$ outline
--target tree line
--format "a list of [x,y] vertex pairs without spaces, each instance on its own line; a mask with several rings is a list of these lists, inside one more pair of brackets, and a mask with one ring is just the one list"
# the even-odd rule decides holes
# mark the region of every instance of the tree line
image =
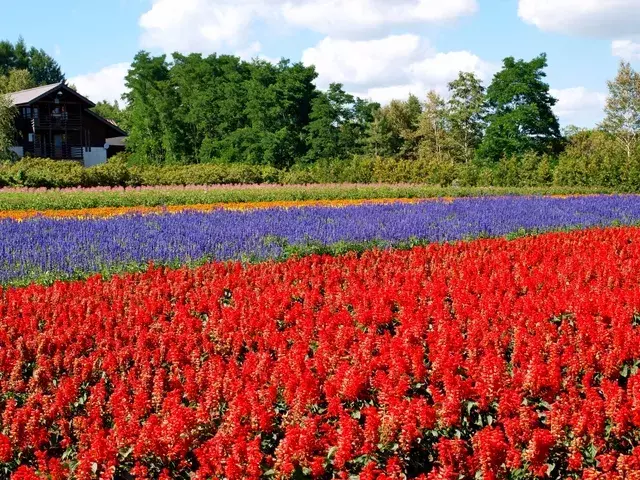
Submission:
[[428,92],[424,101],[412,94],[407,100],[395,100],[386,106],[350,95],[339,83],[331,84],[325,92],[314,85],[317,74],[314,67],[282,60],[277,65],[261,60],[247,62],[230,55],[175,55],[170,63],[166,57],[140,52],[135,58],[126,79],[125,108],[102,101],[97,108],[99,113],[117,120],[129,132],[128,147],[135,163],[161,163],[240,162],[286,168],[325,159],[345,159],[357,155],[365,155],[413,159],[426,157],[457,162],[468,162],[478,159],[497,161],[504,156],[529,152],[556,154],[563,148],[558,120],[551,110],[556,101],[549,93],[549,87],[544,81],[547,59],[544,53],[530,61],[506,58],[502,69],[486,89],[473,73],[463,72],[449,84],[448,100],[434,91]]
[[[276,64],[257,59],[248,62],[231,55],[174,54],[171,60],[142,51],[135,56],[126,79],[127,92],[120,103],[99,102],[94,110],[103,116],[114,120],[129,133],[127,144],[129,163],[136,165],[174,165],[208,163],[227,164],[238,163],[292,170],[369,158],[396,159],[443,171],[476,172],[488,168],[494,170],[494,178],[528,175],[532,172],[545,181],[552,177],[560,184],[612,184],[614,177],[640,175],[640,75],[627,63],[621,62],[618,74],[608,85],[609,91],[603,123],[592,129],[567,128],[563,133],[553,109],[556,103],[546,82],[547,57],[544,53],[530,60],[507,58],[487,86],[472,72],[462,72],[448,84],[447,92],[429,91],[422,99],[414,95],[383,105],[351,95],[337,82],[323,90],[316,88],[316,68],[284,59]],[[64,79],[60,66],[43,51],[28,47],[21,38],[16,44],[0,41],[0,94]],[[0,135],[12,123],[0,117]]]

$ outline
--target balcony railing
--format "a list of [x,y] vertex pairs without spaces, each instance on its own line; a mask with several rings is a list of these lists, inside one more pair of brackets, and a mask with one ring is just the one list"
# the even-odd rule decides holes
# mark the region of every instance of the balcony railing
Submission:
[[71,129],[80,128],[82,124],[80,116],[65,114],[56,115],[44,115],[31,119],[31,122],[34,129]]
[[58,146],[47,143],[43,143],[38,145],[31,145],[24,149],[25,153],[29,153],[36,157],[40,157],[56,159],[64,159],[83,160],[83,146],[64,144]]

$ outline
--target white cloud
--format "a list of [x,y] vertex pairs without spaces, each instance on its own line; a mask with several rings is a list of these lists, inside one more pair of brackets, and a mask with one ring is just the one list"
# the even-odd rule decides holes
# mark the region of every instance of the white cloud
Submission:
[[302,62],[307,65],[315,65],[319,75],[317,83],[323,88],[334,82],[353,84],[366,87],[374,87],[400,81],[407,78],[408,72],[408,67],[433,51],[426,42],[416,35],[407,34],[390,36],[382,39],[363,41],[344,40],[327,37],[321,41],[314,47],[304,50],[302,57]]
[[176,51],[186,52],[197,51],[215,51],[227,45],[238,46],[245,43],[247,32],[254,17],[258,14],[267,11],[266,6],[259,2],[244,0],[233,1],[225,0],[154,0],[152,8],[141,16],[139,23],[143,30],[142,45],[147,48],[159,48],[168,53]]
[[254,25],[261,22],[272,25],[274,31],[288,27],[298,27],[339,37],[350,36],[355,34],[369,38],[377,36],[380,28],[400,25],[421,24],[428,22],[442,22],[473,13],[478,9],[476,0],[374,0],[253,0],[153,0],[151,8],[139,18],[139,24],[142,29],[141,43],[144,48],[159,48],[167,53],[199,51],[208,52],[246,49],[253,41],[250,37]]
[[606,94],[599,92],[589,90],[583,87],[573,87],[575,88],[557,89],[551,89],[551,95],[558,99],[558,103],[554,106],[554,111],[563,125],[574,125],[584,127],[590,127],[599,122],[603,116],[603,110],[606,100]]
[[640,6],[638,0],[519,0],[519,6],[518,13],[521,19],[545,31],[567,34],[605,38],[623,38],[640,33]]
[[467,51],[455,51],[457,52],[438,53],[434,56],[426,58],[408,67],[413,79],[425,82],[436,90],[441,86],[456,78],[461,71],[475,73],[481,80],[488,81],[497,70],[497,66],[483,60],[477,56]]
[[407,99],[411,93],[412,94],[423,100],[425,99],[427,90],[424,84],[420,83],[416,83],[414,84],[403,84],[384,87],[379,87],[371,88],[363,92],[354,92],[352,93],[358,97],[368,99],[379,103],[385,105],[396,99]]
[[634,61],[640,60],[640,43],[635,42],[631,40],[614,40],[612,43],[612,54],[623,59],[627,61]]
[[303,53],[303,63],[315,65],[319,74],[318,85],[322,88],[333,82],[343,83],[346,90],[353,92],[359,96],[377,101],[384,104],[395,98],[402,99],[412,93],[422,98],[432,89],[446,95],[448,82],[456,78],[460,71],[473,72],[486,82],[490,80],[492,74],[498,70],[496,66],[467,51],[437,53],[424,38],[414,35],[392,35],[381,39],[364,41],[360,40],[341,40],[328,37]]
[[396,0],[392,2],[385,0],[309,0],[305,1],[285,4],[282,11],[285,18],[289,23],[329,35],[350,37],[355,34],[371,33],[385,26],[417,24],[431,22],[441,22],[455,19],[461,16],[473,14],[477,11],[478,7],[476,0]]
[[115,100],[122,104],[121,96],[125,91],[125,80],[130,64],[128,63],[120,63],[105,67],[99,71],[70,78],[68,82],[76,86],[79,93],[87,97],[96,103],[102,100],[107,100],[111,102]]

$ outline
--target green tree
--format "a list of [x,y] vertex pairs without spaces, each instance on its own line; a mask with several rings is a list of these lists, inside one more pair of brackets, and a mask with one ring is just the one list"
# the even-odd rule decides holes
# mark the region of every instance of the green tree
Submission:
[[104,100],[99,102],[98,102],[92,110],[99,115],[106,119],[113,120],[122,130],[128,131],[130,127],[130,110],[125,105],[125,108],[121,108],[117,100],[112,103],[108,101]]
[[367,153],[369,125],[374,121],[374,113],[380,109],[380,104],[356,97],[352,109],[353,112],[351,121],[343,126],[342,133],[342,141],[347,155],[356,154],[360,155]]
[[15,127],[15,121],[14,119],[17,112],[13,104],[7,95],[0,94],[0,160],[11,158],[10,152],[9,148],[15,144],[15,138],[16,134]]
[[386,123],[389,129],[387,134],[388,144],[384,148],[390,155],[399,156],[405,158],[417,158],[418,154],[419,139],[417,134],[422,112],[422,106],[419,100],[415,95],[411,94],[406,101],[400,100],[392,100],[387,106],[383,107],[382,113],[386,118]]
[[637,150],[640,139],[640,75],[634,71],[629,63],[621,62],[616,78],[608,83],[609,93],[605,108],[606,116],[601,126],[606,131],[613,135],[625,150],[628,164]]
[[528,62],[509,57],[504,60],[503,69],[497,73],[487,91],[489,114],[487,118],[488,125],[478,153],[481,158],[497,161],[505,156],[520,155],[530,150],[541,154],[557,152],[561,145],[561,137],[558,119],[551,108],[558,102],[549,94],[549,85],[544,82],[547,58],[545,53]]
[[246,83],[250,76],[250,65],[236,57],[225,55],[214,55],[204,58],[199,54],[186,55],[174,54],[174,61],[170,74],[181,100],[179,109],[174,113],[180,118],[184,125],[186,156],[194,161],[206,162],[215,159],[225,162],[242,161],[242,135],[233,134],[249,126],[244,111],[247,99]]
[[133,151],[133,161],[139,163],[176,163],[181,161],[180,137],[180,127],[174,114],[179,103],[176,98],[176,92],[169,80],[169,66],[164,55],[157,57],[152,57],[146,52],[140,52],[135,57],[131,67],[126,77],[126,85],[128,92],[125,97],[131,108],[131,126],[127,143],[127,147]]
[[443,98],[437,92],[433,91],[428,92],[427,97],[419,122],[419,126],[417,134],[420,140],[420,156],[424,158],[435,157],[441,159],[449,147],[449,141],[447,129],[447,107]]
[[0,76],[0,93],[10,93],[31,88],[36,86],[36,83],[28,70],[24,69],[20,70],[14,69],[9,71],[7,75],[3,76]]
[[372,118],[366,129],[366,152],[377,157],[387,157],[396,154],[399,149],[397,145],[401,144],[401,139],[396,134],[387,115],[388,109],[379,107],[372,111]]
[[307,131],[309,150],[307,154],[307,160],[346,158],[351,155],[363,153],[368,124],[373,120],[373,111],[380,107],[344,92],[342,84],[330,84],[328,92],[320,92],[312,102],[312,110]]
[[447,107],[447,117],[450,130],[449,136],[453,144],[454,156],[461,159],[466,163],[473,159],[476,149],[481,144],[484,128],[484,118],[486,113],[485,90],[479,78],[469,72],[460,72],[458,78],[447,85],[451,95]]
[[312,107],[309,124],[306,128],[307,132],[309,149],[306,157],[312,161],[320,159],[333,159],[343,157],[345,153],[341,144],[341,131],[344,125],[352,120],[352,106],[355,100],[353,96],[345,93],[341,84],[332,83],[327,92],[320,92],[312,102]]
[[33,47],[29,48],[21,36],[15,45],[8,41],[4,41],[0,42],[0,76],[7,76],[11,70],[27,70],[32,77],[36,85],[43,85],[61,82],[64,78],[60,65],[49,55],[44,50]]
[[287,168],[305,155],[307,148],[305,128],[309,123],[313,99],[316,95],[316,89],[313,83],[317,75],[314,67],[307,67],[300,63],[291,64],[288,60],[283,59],[275,66],[265,61],[253,60],[251,67],[251,77],[247,82],[247,100],[245,111],[250,126],[244,132],[243,142],[245,150],[245,157],[250,163],[271,165],[280,168]]
[[29,59],[27,69],[32,76],[36,85],[45,85],[60,82],[65,79],[60,66],[57,62],[42,49],[37,49],[33,46],[29,51]]

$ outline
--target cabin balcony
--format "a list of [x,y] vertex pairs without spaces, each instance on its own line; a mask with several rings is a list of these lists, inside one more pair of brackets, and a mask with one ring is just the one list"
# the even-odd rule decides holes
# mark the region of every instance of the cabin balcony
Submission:
[[57,115],[44,115],[31,119],[31,125],[34,131],[39,130],[80,130],[82,126],[82,120],[80,115],[73,115],[61,114]]

